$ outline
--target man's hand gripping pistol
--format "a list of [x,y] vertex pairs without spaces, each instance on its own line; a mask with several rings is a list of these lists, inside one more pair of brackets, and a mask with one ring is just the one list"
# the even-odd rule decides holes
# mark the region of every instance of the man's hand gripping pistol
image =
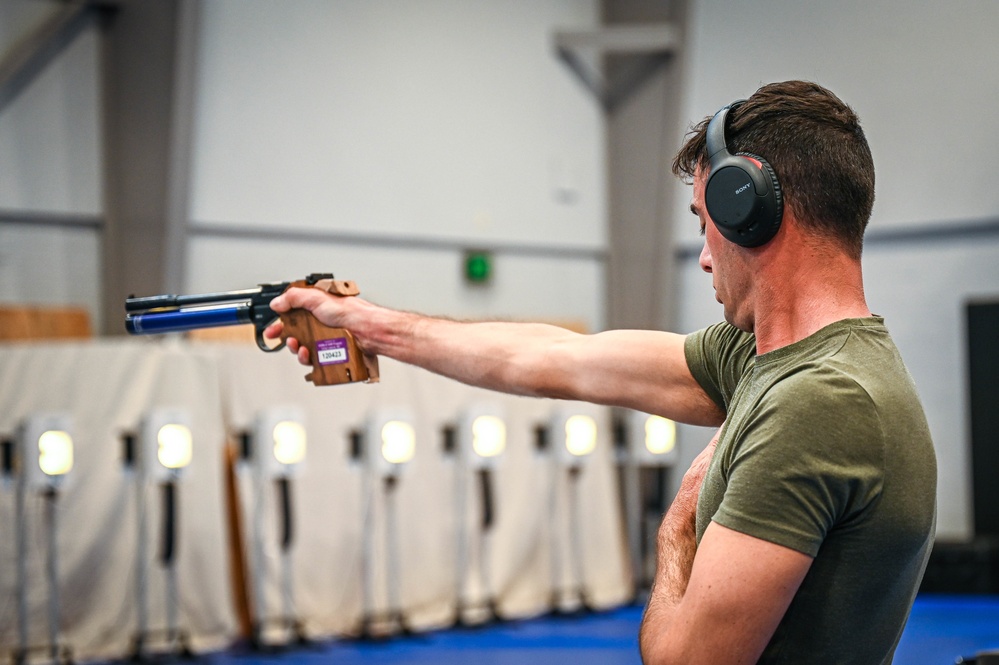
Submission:
[[[195,295],[160,295],[145,297],[130,297],[126,299],[126,330],[132,334],[155,334],[234,325],[249,324],[254,325],[256,343],[262,351],[271,352],[283,349],[287,337],[292,337],[308,348],[313,370],[305,378],[318,386],[362,381],[377,382],[379,378],[377,356],[365,355],[347,329],[325,327],[306,310],[298,309],[279,315],[269,308],[270,301],[291,287],[317,288],[339,296],[356,296],[360,292],[355,282],[335,279],[331,273],[311,274],[300,281],[262,284],[255,289]],[[275,346],[268,346],[263,335],[265,328],[278,317],[283,323],[281,342]]]

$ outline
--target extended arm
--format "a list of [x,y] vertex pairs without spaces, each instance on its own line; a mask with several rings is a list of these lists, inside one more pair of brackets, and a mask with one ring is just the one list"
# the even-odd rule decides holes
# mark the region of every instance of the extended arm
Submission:
[[[495,322],[457,322],[383,308],[358,298],[340,298],[312,289],[290,289],[270,304],[277,313],[294,308],[307,309],[327,326],[348,328],[368,354],[382,355],[438,373],[471,385],[516,394],[580,400],[641,410],[693,424],[719,424],[723,418],[721,412],[690,375],[683,351],[684,336],[655,331],[613,331],[584,336],[555,326],[540,324]],[[292,339],[288,345],[307,363],[308,358]],[[280,335],[278,323],[267,330],[268,338]]]
[[660,525],[656,576],[640,629],[640,647],[645,665],[676,663],[756,663],[765,648],[811,565],[811,556],[711,523],[698,546],[695,539],[695,519],[697,496],[717,441],[717,435],[685,474],[677,495]]

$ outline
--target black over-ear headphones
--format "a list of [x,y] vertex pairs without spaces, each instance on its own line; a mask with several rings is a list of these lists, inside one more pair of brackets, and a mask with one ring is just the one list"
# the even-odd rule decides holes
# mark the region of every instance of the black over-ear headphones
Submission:
[[781,226],[783,207],[781,187],[772,168],[762,157],[749,153],[738,153],[734,155],[728,151],[725,135],[726,119],[729,111],[742,104],[744,100],[729,105],[718,111],[709,123],[706,132],[706,146],[710,162],[710,172],[705,189],[705,204],[709,215],[722,235],[731,242],[749,248],[761,246],[773,238]]

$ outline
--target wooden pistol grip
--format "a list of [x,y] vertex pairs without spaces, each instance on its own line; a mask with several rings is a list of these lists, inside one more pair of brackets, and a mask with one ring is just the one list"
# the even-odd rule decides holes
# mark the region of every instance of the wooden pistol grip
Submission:
[[378,372],[377,357],[365,355],[350,332],[342,328],[329,328],[320,323],[309,311],[302,309],[293,309],[279,316],[283,323],[282,340],[293,337],[309,350],[309,355],[313,370],[304,378],[318,386],[362,381],[369,382],[377,382],[379,377]]
[[354,296],[359,295],[360,291],[356,283],[349,280],[324,279],[316,282],[313,287],[330,293],[339,296]]

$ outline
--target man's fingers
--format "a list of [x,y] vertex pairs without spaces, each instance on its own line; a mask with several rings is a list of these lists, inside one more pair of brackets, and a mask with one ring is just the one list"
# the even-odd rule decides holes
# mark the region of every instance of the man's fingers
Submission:
[[[331,310],[329,306],[336,298],[325,292],[318,289],[293,287],[288,289],[270,302],[270,308],[281,315],[293,309],[303,309],[310,312],[322,323],[330,327],[335,327],[335,308]],[[302,365],[310,365],[310,355],[308,347],[300,344],[298,340],[290,336],[286,340],[287,348],[295,354]],[[283,331],[283,325],[279,322],[274,322],[265,331],[265,335],[269,337],[279,337]]]
[[280,337],[283,330],[283,322],[279,320],[276,320],[266,327],[264,331],[264,336],[269,339],[276,339]]
[[270,308],[276,312],[281,313],[300,308],[312,311],[326,300],[328,296],[323,292],[317,289],[307,288],[300,288],[294,287],[289,289],[271,301]]

